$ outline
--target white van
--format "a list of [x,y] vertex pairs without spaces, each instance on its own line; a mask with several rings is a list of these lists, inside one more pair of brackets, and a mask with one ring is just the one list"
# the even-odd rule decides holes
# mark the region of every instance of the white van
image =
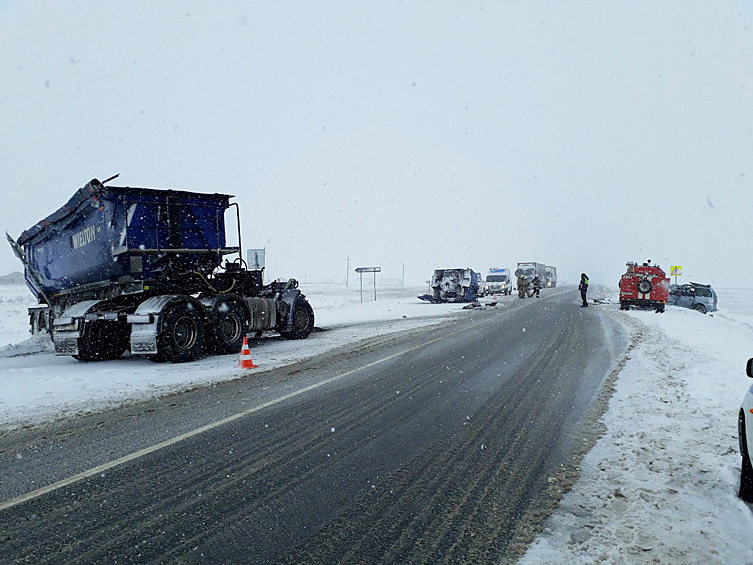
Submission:
[[510,270],[506,268],[490,268],[486,276],[485,294],[499,294],[510,295],[512,292],[512,280]]

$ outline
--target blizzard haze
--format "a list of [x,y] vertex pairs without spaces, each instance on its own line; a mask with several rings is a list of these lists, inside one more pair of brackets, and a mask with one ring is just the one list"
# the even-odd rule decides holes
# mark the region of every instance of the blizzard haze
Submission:
[[[747,240],[747,218],[753,206],[753,105],[751,2],[436,2],[432,1],[376,2],[25,2],[0,0],[0,129],[0,175],[4,200],[0,227],[15,237],[65,203],[87,180],[122,174],[113,184],[235,194],[242,211],[243,247],[267,247],[267,275],[313,281],[344,281],[347,257],[353,267],[382,265],[382,277],[404,278],[411,284],[423,283],[435,268],[469,267],[485,272],[490,266],[513,267],[520,260],[557,265],[561,281],[575,282],[583,270],[596,282],[615,286],[627,260],[684,266],[683,281],[750,287],[753,267],[738,255],[735,242]],[[0,245],[0,273],[22,269],[6,244]]]

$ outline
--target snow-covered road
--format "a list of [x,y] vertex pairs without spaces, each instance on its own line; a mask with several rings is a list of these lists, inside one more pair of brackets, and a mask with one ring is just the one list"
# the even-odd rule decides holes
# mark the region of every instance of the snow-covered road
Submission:
[[[521,563],[753,563],[753,519],[750,508],[736,497],[740,460],[737,450],[736,420],[739,403],[750,382],[744,374],[745,361],[753,354],[753,289],[717,289],[721,311],[707,316],[670,306],[664,316],[648,311],[619,311],[613,291],[596,288],[589,295],[614,301],[594,306],[626,327],[633,343],[613,383],[615,389],[603,421],[607,431],[581,463],[581,475]],[[25,287],[0,285],[0,428],[9,429],[124,404],[190,387],[245,376],[233,356],[210,357],[187,365],[156,364],[134,357],[84,366],[72,359],[53,356],[44,340],[28,338],[25,308],[33,302]],[[441,322],[466,314],[459,305],[433,305],[416,300],[423,288],[389,287],[379,292],[377,302],[365,292],[362,304],[358,288],[329,285],[309,285],[303,289],[315,309],[318,327],[327,329],[300,343],[268,338],[254,341],[251,354],[261,370],[280,366],[374,335]],[[573,307],[580,299],[573,289]]]

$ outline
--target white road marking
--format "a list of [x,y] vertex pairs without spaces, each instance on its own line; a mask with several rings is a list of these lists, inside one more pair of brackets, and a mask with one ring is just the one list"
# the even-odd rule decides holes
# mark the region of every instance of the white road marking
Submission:
[[445,336],[439,337],[356,368],[334,376],[330,378],[313,384],[209,424],[142,449],[35,490],[18,496],[5,502],[0,503],[0,511],[4,510],[85,479],[102,473],[122,464],[129,462],[210,430],[215,429],[235,420],[243,417],[343,378],[350,375],[426,346],[439,340],[460,333],[457,331]]

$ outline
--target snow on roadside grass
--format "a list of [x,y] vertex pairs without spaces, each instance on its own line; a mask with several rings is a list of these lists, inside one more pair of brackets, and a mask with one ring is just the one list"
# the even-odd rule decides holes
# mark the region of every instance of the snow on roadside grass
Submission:
[[[596,306],[626,324],[633,336],[633,349],[615,384],[616,389],[603,420],[608,430],[581,462],[581,476],[547,523],[547,530],[536,540],[520,563],[627,563],[740,564],[753,562],[753,516],[748,506],[737,498],[740,462],[737,439],[737,415],[740,401],[750,383],[744,374],[745,361],[753,354],[753,312],[748,308],[735,309],[733,314],[702,315],[687,309],[669,307],[663,316],[649,311],[620,312],[616,304]],[[719,291],[721,307],[749,304],[752,290]]]

